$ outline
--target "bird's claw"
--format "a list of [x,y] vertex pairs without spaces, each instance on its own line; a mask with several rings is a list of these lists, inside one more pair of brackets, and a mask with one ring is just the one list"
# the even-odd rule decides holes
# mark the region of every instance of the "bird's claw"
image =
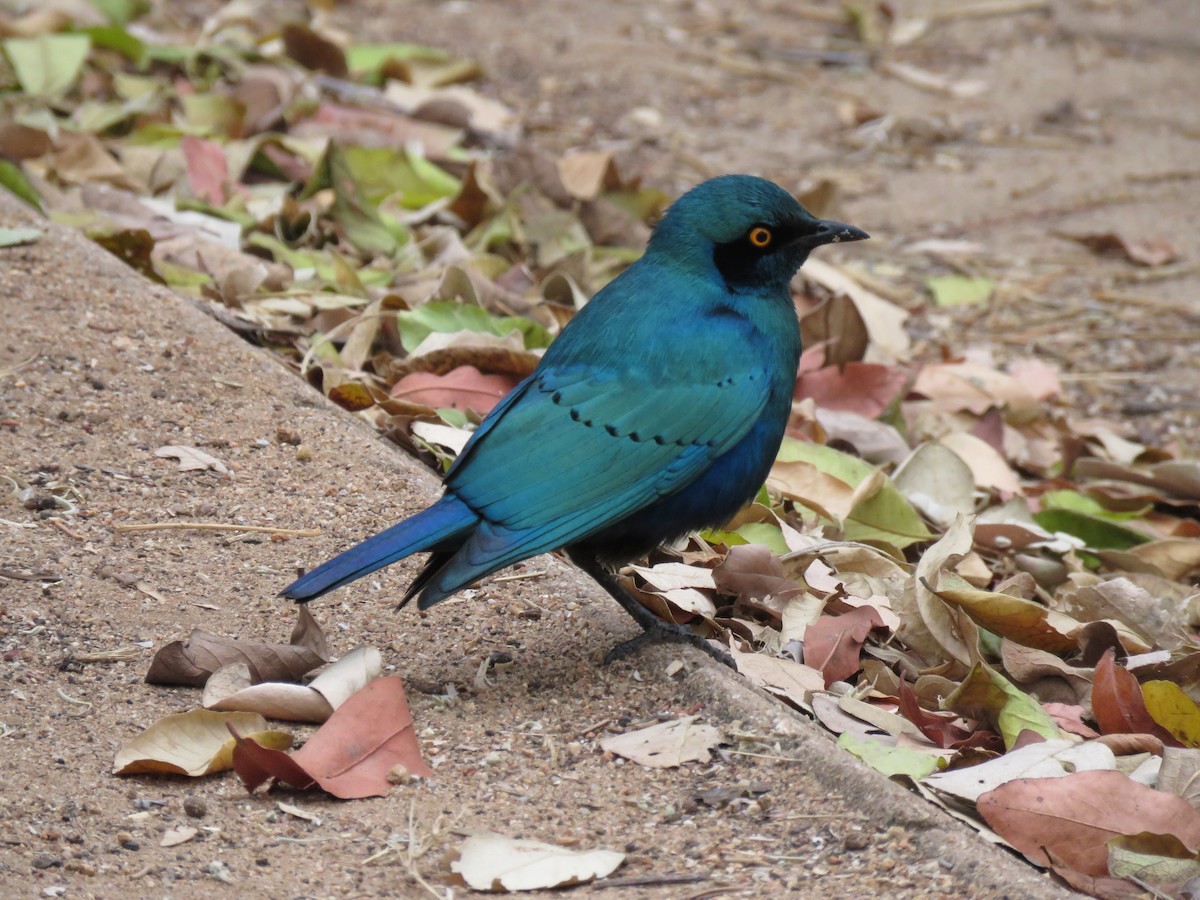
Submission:
[[686,643],[697,647],[719,662],[737,671],[737,666],[732,656],[723,648],[697,634],[684,626],[659,620],[638,635],[613,647],[605,656],[603,662],[606,666],[649,644],[667,642]]

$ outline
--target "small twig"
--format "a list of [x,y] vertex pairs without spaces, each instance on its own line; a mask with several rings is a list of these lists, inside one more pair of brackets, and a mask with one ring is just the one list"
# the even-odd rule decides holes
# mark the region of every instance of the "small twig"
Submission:
[[607,718],[597,722],[580,732],[579,733],[579,737],[585,737],[603,728],[612,722],[612,718]]
[[73,530],[60,518],[53,517],[46,520],[51,526],[57,529],[73,539],[81,541],[86,540],[85,536]]
[[696,883],[709,880],[710,876],[706,874],[687,874],[666,873],[662,874],[650,874],[642,876],[634,876],[612,879],[605,879],[597,881],[592,884],[592,891],[608,888],[653,886]]
[[287,536],[314,537],[322,535],[321,529],[291,529],[266,526],[240,525],[216,523],[171,522],[169,523],[152,523],[121,525],[114,526],[114,530],[121,532],[161,530],[185,530],[189,529],[230,532],[277,534]]
[[72,717],[80,717],[86,715],[92,708],[94,704],[90,701],[72,697],[59,688],[57,691],[58,696],[65,701],[73,705],[85,707],[85,709],[76,714],[68,714]]
[[979,0],[979,2],[951,5],[937,11],[931,17],[938,22],[1009,15],[1032,12],[1039,12],[1049,8],[1049,0]]
[[41,582],[58,582],[63,580],[63,576],[55,573],[37,571],[39,572],[26,573],[7,568],[0,568],[0,578],[7,578],[12,580],[32,582],[36,581]]
[[492,580],[493,583],[502,583],[530,579],[544,576],[547,572],[540,570],[495,577]]

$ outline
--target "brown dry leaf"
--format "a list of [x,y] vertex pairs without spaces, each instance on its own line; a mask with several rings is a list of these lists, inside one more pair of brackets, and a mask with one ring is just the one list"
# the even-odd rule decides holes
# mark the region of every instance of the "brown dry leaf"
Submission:
[[495,834],[477,834],[468,838],[459,850],[459,858],[450,864],[452,871],[458,874],[470,888],[480,891],[522,891],[557,888],[585,883],[606,877],[620,866],[626,857],[623,853],[607,850],[574,850],[537,841],[511,838]]
[[690,716],[635,731],[603,738],[599,743],[602,749],[647,767],[660,768],[676,767],[690,761],[707,761],[710,757],[710,750],[720,744],[723,739],[720,731],[715,727],[704,724],[696,724],[697,716]]
[[377,648],[362,646],[348,653],[315,678],[309,685],[279,682],[254,684],[247,664],[237,663],[224,667],[213,674],[205,685],[202,703],[207,709],[254,712],[276,719],[307,722],[325,722],[344,701],[382,673],[382,660]]
[[1152,267],[1165,265],[1179,259],[1179,252],[1173,244],[1164,238],[1131,238],[1114,231],[1100,233],[1078,234],[1061,233],[1059,236],[1081,244],[1097,255],[1104,256],[1119,256],[1138,265]]
[[281,732],[267,730],[266,719],[255,713],[223,713],[204,710],[192,710],[162,718],[120,748],[114,761],[113,774],[120,775],[144,774],[180,774],[195,777],[228,770],[233,767],[233,742],[230,738],[228,726],[232,725],[259,740],[263,745],[283,749],[291,746],[291,736]]
[[474,366],[459,366],[445,375],[437,375],[427,372],[414,372],[403,377],[391,388],[390,395],[395,398],[436,408],[447,407],[464,410],[471,409],[483,415],[490,411],[520,380],[514,376],[483,374]]
[[1162,753],[1162,763],[1159,774],[1158,789],[1182,797],[1194,808],[1200,809],[1200,749],[1165,747]]
[[972,522],[960,515],[941,538],[924,553],[894,607],[901,620],[897,635],[902,641],[931,662],[953,659],[965,666],[971,665],[976,637],[963,633],[963,619],[930,589],[937,589],[942,569],[954,565],[970,551],[972,546]]
[[193,447],[172,445],[158,448],[155,452],[155,456],[161,458],[176,458],[179,462],[179,471],[199,471],[212,470],[222,474],[227,474],[229,470],[220,460],[203,451]]
[[1180,746],[1173,736],[1153,719],[1147,710],[1141,687],[1134,675],[1116,664],[1114,651],[1109,649],[1096,665],[1092,695],[1093,714],[1103,734],[1153,734],[1169,746]]
[[872,352],[868,353],[867,362],[888,362],[908,359],[911,342],[904,327],[908,312],[864,287],[838,267],[823,260],[809,259],[798,275],[800,279],[817,283],[835,294],[844,294],[852,300],[867,329]]
[[346,799],[386,795],[390,788],[389,773],[401,765],[409,775],[427,777],[433,773],[422,758],[401,680],[397,675],[373,680],[341,705],[295,755],[289,756],[260,746],[254,741],[236,734],[237,745],[233,752],[233,766],[250,792],[271,778],[303,790],[318,786],[335,797]]
[[248,665],[253,683],[268,681],[296,681],[309,671],[327,662],[329,654],[324,635],[306,606],[298,605],[298,619],[289,644],[249,641],[225,638],[200,629],[194,630],[186,642],[176,641],[162,647],[155,655],[145,677],[146,683],[170,685],[203,686],[212,673],[230,664],[242,662]]
[[1038,866],[1060,865],[1098,878],[1108,874],[1108,841],[1117,836],[1144,833],[1174,835],[1193,853],[1200,847],[1200,814],[1181,798],[1144,786],[1118,771],[1086,771],[1055,778],[1020,779],[1003,785],[979,797],[976,805],[989,826]]
[[1030,647],[1061,654],[1078,648],[1075,636],[1083,625],[1068,616],[1048,609],[1043,605],[1006,594],[989,591],[953,587],[940,589],[936,592],[939,597],[962,608],[979,626],[1000,636]]
[[620,186],[620,179],[614,160],[614,152],[610,150],[604,151],[576,151],[568,153],[558,161],[558,173],[563,185],[569,194],[580,200],[595,200],[602,192],[615,189]]
[[955,432],[939,438],[939,443],[954,452],[970,469],[977,487],[986,491],[994,490],[1006,495],[1021,494],[1021,486],[1016,474],[1003,457],[989,444],[975,435],[964,432]]
[[862,606],[840,615],[824,615],[805,630],[803,641],[803,663],[822,672],[826,687],[836,681],[846,680],[860,669],[860,651],[872,628],[882,628],[885,624],[875,609],[869,606]]
[[811,371],[803,371],[796,383],[795,399],[812,398],[822,411],[833,410],[854,413],[872,420],[883,413],[892,403],[909,380],[909,373],[899,367],[853,361],[840,366],[826,354],[827,366]]
[[948,528],[958,515],[969,516],[975,511],[975,478],[972,470],[959,454],[943,443],[928,442],[920,445],[902,462],[893,476],[893,482],[902,495],[925,517],[940,528]]
[[751,653],[734,651],[733,655],[739,671],[752,683],[777,696],[783,697],[799,708],[809,708],[814,693],[825,691],[825,679],[820,671],[789,659],[778,658],[762,653]]

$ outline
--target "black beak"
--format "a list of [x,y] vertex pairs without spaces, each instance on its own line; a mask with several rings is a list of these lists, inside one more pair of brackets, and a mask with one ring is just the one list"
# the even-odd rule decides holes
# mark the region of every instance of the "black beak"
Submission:
[[870,237],[865,231],[850,225],[830,220],[817,220],[818,230],[809,238],[814,246],[825,244],[866,240]]

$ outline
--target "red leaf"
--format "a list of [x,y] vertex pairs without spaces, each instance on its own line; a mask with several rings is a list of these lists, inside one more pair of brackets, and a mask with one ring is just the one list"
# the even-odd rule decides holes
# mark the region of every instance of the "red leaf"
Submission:
[[877,364],[850,362],[842,368],[833,366],[802,373],[796,383],[795,399],[813,398],[819,407],[854,412],[873,419],[885,410],[907,383],[909,375],[901,369]]
[[252,792],[268,780],[273,779],[289,784],[300,790],[309,790],[317,785],[313,777],[295,762],[293,758],[283,751],[264,747],[252,739],[242,737],[231,724],[226,725],[236,741],[232,757],[234,769],[241,779],[248,791]]
[[436,408],[472,409],[481,414],[487,414],[520,380],[512,376],[498,375],[485,375],[473,366],[460,366],[443,375],[438,375],[428,372],[415,372],[404,376],[393,385],[390,392],[392,397]]
[[936,713],[922,708],[915,693],[906,681],[900,680],[898,695],[899,711],[904,717],[917,726],[924,736],[939,747],[946,748],[968,739],[971,733],[953,723],[961,717],[953,713]]
[[1108,841],[1116,836],[1145,833],[1174,835],[1193,853],[1200,847],[1200,814],[1185,799],[1141,785],[1117,770],[1082,771],[1058,778],[1018,779],[1004,784],[978,797],[977,808],[990,827],[1037,865],[1069,868],[1087,875],[1105,877],[1108,873]]
[[1060,729],[1086,738],[1095,738],[1099,736],[1097,732],[1082,721],[1083,707],[1056,702],[1042,703],[1044,709],[1051,717]]
[[1110,648],[1104,654],[1095,667],[1092,696],[1093,714],[1103,734],[1151,734],[1159,738],[1168,746],[1179,747],[1184,746],[1153,719],[1146,709],[1140,685],[1133,674],[1116,664],[1114,650]]
[[347,700],[295,755],[296,762],[312,773],[323,789],[342,799],[384,795],[389,789],[388,774],[396,765],[403,765],[409,774],[427,777],[434,773],[423,760],[401,679],[396,675],[373,680]]
[[389,773],[399,764],[411,775],[428,776],[433,774],[421,755],[400,677],[392,676],[373,680],[343,703],[302,748],[293,755],[266,748],[230,729],[237,741],[233,756],[234,767],[249,791],[253,791],[270,779],[285,782],[303,791],[317,786],[341,800],[384,795],[390,790]]
[[186,162],[187,174],[189,186],[194,196],[203,201],[214,206],[221,206],[227,201],[226,190],[229,180],[228,162],[223,148],[215,142],[190,135],[186,135],[181,138],[180,147]]
[[837,616],[824,615],[806,629],[803,644],[804,664],[821,671],[824,675],[826,687],[836,681],[845,680],[860,669],[860,651],[872,627],[884,627],[884,623],[876,610],[870,606],[861,606]]

